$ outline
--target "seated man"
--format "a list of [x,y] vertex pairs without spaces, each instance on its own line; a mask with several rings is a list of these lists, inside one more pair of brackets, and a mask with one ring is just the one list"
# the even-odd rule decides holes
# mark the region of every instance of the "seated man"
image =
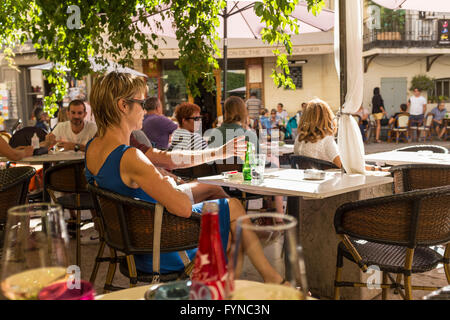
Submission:
[[367,140],[367,138],[365,132],[368,126],[368,119],[370,114],[368,110],[361,105],[361,106],[355,114],[359,116],[361,121],[360,121],[359,125],[358,123],[363,139],[363,141],[366,142]]
[[150,141],[152,141],[158,149],[168,149],[170,137],[177,128],[177,124],[165,116],[163,114],[163,110],[162,105],[159,99],[155,97],[150,97],[152,98],[147,99],[144,107],[146,111],[143,122],[142,130],[147,136]]
[[445,103],[442,101],[440,101],[437,107],[433,108],[431,112],[429,113],[433,114],[433,122],[432,126],[433,126],[439,139],[443,140],[442,139],[442,136],[445,134],[446,130],[446,126],[444,120],[447,111],[445,107]]
[[410,115],[407,112],[407,104],[401,104],[400,107],[400,112],[395,113],[389,120],[388,124],[391,126],[393,124],[394,124],[397,119],[399,115],[405,114],[406,115]]
[[92,139],[97,134],[97,125],[93,122],[89,122],[84,120],[86,116],[86,108],[84,104],[81,100],[74,100],[69,103],[67,114],[70,121],[59,122],[52,132],[46,136],[45,141],[41,142],[41,146],[51,147],[56,144],[60,147],[64,148],[64,150],[85,151],[85,147],[88,141]]

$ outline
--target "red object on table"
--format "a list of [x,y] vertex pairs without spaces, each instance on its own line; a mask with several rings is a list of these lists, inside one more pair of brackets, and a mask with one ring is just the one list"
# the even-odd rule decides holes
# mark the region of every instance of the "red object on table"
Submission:
[[94,300],[95,292],[93,286],[90,282],[81,279],[79,288],[77,290],[76,286],[73,288],[69,288],[67,285],[67,281],[63,281],[52,284],[42,289],[39,294],[38,297],[39,300]]
[[206,202],[203,207],[199,245],[195,260],[194,270],[192,275],[192,279],[203,283],[210,289],[212,300],[223,300],[225,297],[225,287],[227,279],[227,267],[223,248],[219,230],[218,207],[216,203],[212,202]]

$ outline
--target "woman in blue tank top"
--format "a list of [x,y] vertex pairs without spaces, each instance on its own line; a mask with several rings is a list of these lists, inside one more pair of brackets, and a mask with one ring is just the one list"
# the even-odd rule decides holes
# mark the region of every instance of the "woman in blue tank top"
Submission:
[[[158,170],[141,151],[128,145],[132,131],[141,129],[144,112],[143,106],[145,102],[146,84],[143,79],[124,73],[112,72],[97,79],[92,88],[90,101],[98,129],[98,136],[89,142],[86,147],[86,175],[88,182],[123,195],[151,202],[159,202],[171,213],[178,216],[188,218],[193,211],[201,212],[202,204],[192,205],[189,196],[178,188],[173,178],[161,175]],[[236,219],[246,213],[240,202],[236,199],[219,199],[219,222],[221,238],[225,252],[230,231],[234,233]],[[243,236],[242,242],[250,244],[258,243],[246,252],[265,282],[282,283],[283,279],[270,264],[265,257],[257,237],[253,232]],[[161,273],[183,270],[184,266],[177,252],[161,254]],[[153,272],[151,255],[134,255],[137,269],[149,273]],[[202,152],[203,162],[207,162],[225,158],[223,147]],[[196,250],[188,250],[187,255],[193,258]]]

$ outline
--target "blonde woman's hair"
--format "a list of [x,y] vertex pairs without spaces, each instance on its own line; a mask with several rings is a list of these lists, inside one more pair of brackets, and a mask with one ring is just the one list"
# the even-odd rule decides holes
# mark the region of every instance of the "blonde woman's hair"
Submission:
[[329,135],[334,135],[335,131],[335,125],[334,114],[329,105],[324,101],[319,99],[315,99],[308,102],[306,109],[300,118],[300,121],[298,131],[298,142],[302,141],[314,143],[324,138]]
[[106,75],[98,77],[94,83],[92,88],[89,101],[91,105],[93,115],[94,115],[98,130],[98,134],[100,137],[104,135],[108,127],[120,125],[120,121],[122,116],[121,112],[118,106],[118,101],[121,99],[132,99],[137,93],[146,93],[146,82],[141,77],[137,77],[128,73],[111,72]]
[[232,123],[241,122],[242,125],[245,125],[247,121],[247,109],[245,103],[241,98],[236,96],[231,97],[227,98],[224,104],[224,118],[223,123]]

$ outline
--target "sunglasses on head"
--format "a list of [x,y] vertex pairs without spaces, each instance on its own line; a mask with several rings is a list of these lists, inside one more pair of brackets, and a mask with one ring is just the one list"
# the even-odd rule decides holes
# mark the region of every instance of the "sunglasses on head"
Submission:
[[200,116],[196,116],[198,117],[193,117],[185,118],[189,120],[192,119],[195,121],[203,120],[201,119],[204,117]]

